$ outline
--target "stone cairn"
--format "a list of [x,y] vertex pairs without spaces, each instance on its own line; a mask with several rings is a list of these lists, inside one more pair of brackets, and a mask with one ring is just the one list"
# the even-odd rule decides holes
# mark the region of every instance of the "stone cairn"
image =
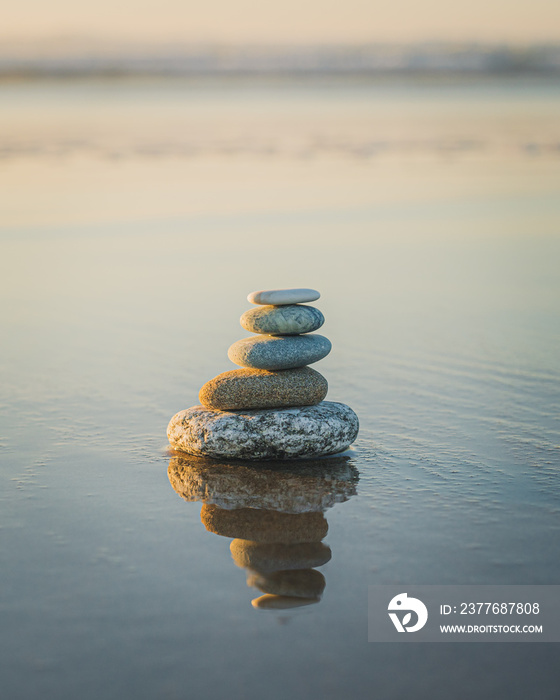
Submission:
[[356,439],[359,427],[358,417],[346,404],[324,401],[328,388],[327,381],[321,374],[307,366],[324,358],[331,351],[331,343],[325,336],[312,333],[324,324],[323,314],[316,308],[304,304],[320,298],[319,292],[309,289],[283,289],[252,292],[247,300],[257,306],[242,314],[240,321],[244,329],[257,335],[237,341],[228,350],[229,359],[243,368],[223,373],[204,384],[199,393],[200,405],[179,412],[170,421],[167,432],[170,443],[176,449],[190,454],[220,459],[246,459],[253,460],[313,458],[336,454],[348,448]]

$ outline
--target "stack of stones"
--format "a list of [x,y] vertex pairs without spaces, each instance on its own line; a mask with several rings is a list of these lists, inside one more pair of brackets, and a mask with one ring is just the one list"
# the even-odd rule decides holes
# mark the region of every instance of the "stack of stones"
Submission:
[[222,459],[286,459],[324,456],[344,451],[356,439],[359,427],[357,415],[346,404],[324,401],[328,388],[326,379],[308,365],[323,359],[331,350],[331,342],[322,335],[311,333],[322,326],[325,319],[319,310],[304,303],[317,300],[321,294],[312,289],[284,289],[252,292],[247,300],[256,305],[241,316],[241,326],[256,335],[237,341],[229,348],[228,355],[231,361],[243,368],[220,374],[202,387],[199,396],[201,404],[177,413],[168,425],[168,436],[172,446],[187,453]]

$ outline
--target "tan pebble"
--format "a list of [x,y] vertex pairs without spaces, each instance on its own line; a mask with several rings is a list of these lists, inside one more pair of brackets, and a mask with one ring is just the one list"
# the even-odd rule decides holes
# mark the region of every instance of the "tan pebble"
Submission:
[[330,547],[320,542],[310,543],[288,544],[275,543],[271,544],[261,543],[239,539],[234,539],[229,546],[235,564],[241,568],[247,568],[257,572],[267,573],[280,570],[307,569],[319,567],[325,564],[330,560],[332,555]]
[[266,594],[251,601],[252,606],[259,609],[265,609],[278,610],[296,608],[318,603],[321,599],[317,598],[304,598],[284,596]]
[[209,409],[228,410],[270,408],[311,405],[319,404],[326,396],[328,389],[327,380],[317,371],[308,367],[275,371],[251,369],[239,369],[223,373],[204,384],[199,393],[199,399],[202,405]]
[[276,571],[270,574],[254,573],[249,574],[247,581],[247,585],[258,589],[264,593],[276,595],[304,598],[319,598],[323,593],[325,586],[325,579],[322,573],[313,569],[307,569],[303,570],[298,570]]
[[203,504],[201,511],[201,520],[208,531],[227,537],[244,539],[264,543],[274,543],[279,542],[286,543],[319,542],[326,536],[328,529],[328,524],[323,514],[316,512],[300,513],[296,514],[250,508],[227,510],[211,504]]

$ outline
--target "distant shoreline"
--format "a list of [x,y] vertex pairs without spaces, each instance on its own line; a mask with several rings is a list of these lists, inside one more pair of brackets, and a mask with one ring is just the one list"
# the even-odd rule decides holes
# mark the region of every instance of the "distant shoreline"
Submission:
[[425,77],[486,76],[558,76],[560,72],[560,44],[547,44],[526,46],[474,44],[417,44],[409,45],[375,44],[360,46],[311,46],[277,47],[209,46],[205,47],[171,46],[154,47],[85,45],[78,48],[75,44],[45,45],[16,45],[5,45],[0,51],[0,79],[88,78],[165,77],[277,77],[286,78],[326,76],[339,77],[421,78]]

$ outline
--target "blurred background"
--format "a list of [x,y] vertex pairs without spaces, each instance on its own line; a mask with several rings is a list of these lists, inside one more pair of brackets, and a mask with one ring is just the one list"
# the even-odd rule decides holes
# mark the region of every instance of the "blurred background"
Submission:
[[[385,175],[377,182],[380,163],[388,174],[396,167],[406,174],[414,162],[424,171],[442,173],[445,184],[466,172],[471,185],[498,167],[492,186],[501,189],[514,171],[531,179],[520,187],[545,186],[559,157],[558,78],[560,71],[560,10],[552,0],[471,2],[466,6],[434,0],[418,5],[410,0],[378,4],[361,1],[259,3],[255,0],[193,2],[105,0],[90,6],[55,0],[46,7],[38,0],[24,0],[7,8],[0,31],[0,143],[3,225],[62,224],[153,217],[257,211],[277,206],[300,210],[329,203],[333,206],[367,206],[389,186]],[[294,168],[307,183],[304,193],[287,169]],[[339,178],[340,167],[352,170]],[[406,179],[396,188],[406,190]]]

